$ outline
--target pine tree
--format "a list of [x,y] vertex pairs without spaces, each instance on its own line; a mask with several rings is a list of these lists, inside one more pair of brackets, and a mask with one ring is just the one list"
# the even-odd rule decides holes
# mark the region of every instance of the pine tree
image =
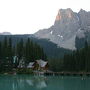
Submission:
[[16,52],[20,60],[24,55],[24,46],[23,39],[22,39],[17,43],[16,50],[18,52]]
[[26,40],[25,49],[25,56],[27,61],[25,62],[27,63],[31,61],[31,52],[30,47],[31,49],[30,44],[30,39],[28,38],[27,42]]
[[7,53],[7,49],[8,45],[7,38],[8,37],[5,37],[3,43],[3,48],[2,46],[3,50],[2,54],[4,55],[2,55],[4,60],[6,59],[8,51]]
[[13,59],[13,55],[12,46],[12,42],[11,38],[9,38],[8,43],[7,52],[8,50],[8,57],[9,61],[11,64],[12,67]]

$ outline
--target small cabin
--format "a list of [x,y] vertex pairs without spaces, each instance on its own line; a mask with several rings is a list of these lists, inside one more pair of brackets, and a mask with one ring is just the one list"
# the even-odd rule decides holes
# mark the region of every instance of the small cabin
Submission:
[[35,62],[30,62],[27,67],[28,68],[33,69],[35,65]]
[[25,62],[23,57],[19,62],[18,68],[25,68]]
[[38,70],[48,70],[48,62],[40,59],[41,60],[36,60],[35,63],[35,69]]

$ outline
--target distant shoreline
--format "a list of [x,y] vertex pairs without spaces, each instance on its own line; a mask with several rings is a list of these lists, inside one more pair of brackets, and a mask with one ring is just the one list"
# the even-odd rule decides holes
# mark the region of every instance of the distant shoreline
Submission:
[[15,72],[11,71],[13,72],[6,72],[0,73],[0,74],[7,75],[24,75],[22,74],[29,75],[34,75],[41,76],[39,75],[52,76],[90,76],[90,72],[43,72],[39,71],[35,73],[19,73]]

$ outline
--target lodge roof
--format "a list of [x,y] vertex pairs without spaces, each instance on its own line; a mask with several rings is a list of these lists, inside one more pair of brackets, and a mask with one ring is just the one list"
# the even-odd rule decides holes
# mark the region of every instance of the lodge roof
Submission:
[[36,61],[39,65],[41,67],[45,67],[47,64],[47,62],[43,60],[39,59],[41,60],[36,60]]
[[32,68],[34,63],[36,62],[30,62],[27,67],[28,68]]

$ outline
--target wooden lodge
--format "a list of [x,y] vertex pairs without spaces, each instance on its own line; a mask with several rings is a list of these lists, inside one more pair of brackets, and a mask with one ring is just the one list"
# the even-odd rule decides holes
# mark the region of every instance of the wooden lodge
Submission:
[[46,70],[44,71],[48,70],[48,62],[40,59],[41,60],[37,60],[34,62],[30,62],[27,67],[27,68],[31,68],[31,69],[40,71],[41,70]]

